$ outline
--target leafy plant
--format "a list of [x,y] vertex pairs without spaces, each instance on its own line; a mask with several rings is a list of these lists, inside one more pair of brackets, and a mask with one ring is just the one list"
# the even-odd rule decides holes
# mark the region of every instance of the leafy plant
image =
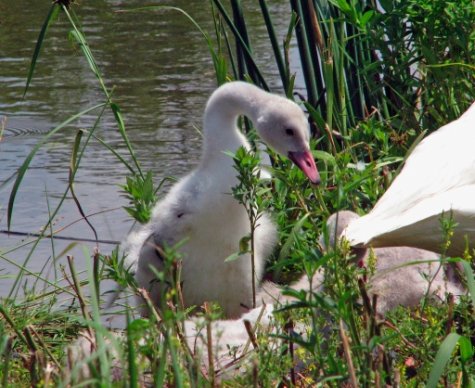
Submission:
[[[238,184],[232,188],[232,193],[238,202],[243,205],[246,210],[248,216],[250,228],[250,235],[242,238],[240,242],[240,250],[236,258],[245,253],[249,253],[251,258],[251,266],[252,282],[253,308],[256,308],[256,298],[257,280],[255,258],[255,234],[256,230],[259,225],[259,220],[264,213],[267,204],[265,198],[265,193],[269,191],[269,188],[265,187],[261,179],[260,160],[257,155],[252,152],[247,151],[244,147],[240,147],[233,156],[234,166],[237,172]],[[227,260],[234,258],[228,258]]]
[[136,220],[141,223],[145,223],[149,221],[151,217],[152,208],[157,200],[156,192],[154,188],[151,172],[147,172],[145,176],[143,177],[139,175],[126,177],[126,184],[121,188],[124,190],[126,198],[127,198],[132,206],[125,207],[125,210]]

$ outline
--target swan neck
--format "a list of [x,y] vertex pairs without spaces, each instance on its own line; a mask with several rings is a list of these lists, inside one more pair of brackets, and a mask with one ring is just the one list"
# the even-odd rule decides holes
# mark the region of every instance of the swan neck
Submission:
[[245,137],[239,130],[237,124],[238,117],[242,115],[247,117],[255,123],[258,116],[258,107],[262,100],[266,98],[266,93],[260,89],[250,84],[243,82],[231,82],[222,86],[215,91],[209,99],[205,110],[204,119],[204,137],[203,162],[217,157],[224,156],[223,151],[228,151],[235,152],[240,146],[249,147],[248,143]]

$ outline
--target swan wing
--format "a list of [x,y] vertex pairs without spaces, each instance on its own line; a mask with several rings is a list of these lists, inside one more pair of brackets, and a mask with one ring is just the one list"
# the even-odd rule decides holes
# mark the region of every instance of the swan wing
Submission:
[[[355,247],[371,243],[375,244],[409,245],[408,241],[424,238],[440,242],[440,215],[444,212],[453,211],[457,222],[464,223],[462,233],[470,233],[470,222],[474,213],[473,204],[475,180],[475,103],[463,116],[436,131],[421,142],[409,157],[400,173],[369,214],[351,223],[344,234]],[[428,245],[434,250],[435,241]]]
[[454,188],[475,183],[475,107],[473,107],[460,118],[446,125],[424,139],[414,150],[407,160],[403,168],[387,191],[378,202],[371,213],[383,217],[396,216],[430,197],[435,196],[442,192],[449,191]]
[[345,231],[345,235],[352,245],[357,246],[370,244],[375,247],[394,246],[409,246],[441,252],[445,237],[441,227],[441,217],[451,218],[456,222],[450,246],[446,253],[458,256],[464,253],[467,242],[475,243],[475,184],[457,188],[434,195],[395,216],[386,218],[376,218],[371,213],[352,222]]

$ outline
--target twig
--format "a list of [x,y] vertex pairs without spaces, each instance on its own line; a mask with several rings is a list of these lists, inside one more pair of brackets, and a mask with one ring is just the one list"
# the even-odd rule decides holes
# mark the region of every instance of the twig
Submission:
[[[263,304],[255,325],[253,329],[253,332],[254,334],[258,324],[259,324],[266,309],[266,304]],[[247,342],[242,351],[242,354],[245,354],[247,351],[251,342],[251,337]]]
[[62,369],[61,365],[48,348],[41,337],[36,330],[32,325],[28,325],[27,327],[34,335],[37,339],[41,346],[45,351],[53,362],[57,367],[60,371]]
[[386,326],[395,331],[400,335],[402,341],[409,347],[413,349],[416,349],[417,347],[415,345],[405,338],[405,337],[396,326],[391,323],[390,321],[386,320],[382,322],[381,323],[381,324]]
[[343,320],[340,319],[339,324],[340,334],[342,341],[345,357],[347,361],[351,384],[352,384],[353,388],[357,388],[358,386],[356,375],[351,354],[351,351],[348,338],[345,331],[344,327]]
[[254,348],[255,349],[257,350],[259,346],[258,345],[255,334],[253,330],[252,326],[249,320],[244,320],[243,322],[248,335],[251,342]]
[[451,331],[453,326],[454,318],[454,296],[453,294],[449,294],[448,299],[448,311],[447,315],[448,317],[445,332],[447,336]]
[[69,280],[66,273],[64,273],[65,278],[68,282],[75,292],[75,295],[78,299],[81,310],[83,316],[85,320],[92,319],[88,312],[86,303],[81,290],[81,286],[78,280],[76,270],[74,264],[74,259],[72,255],[67,255],[67,259],[72,279],[72,284]]
[[215,387],[215,375],[213,355],[213,345],[212,334],[211,315],[209,305],[206,301],[203,306],[205,311],[206,317],[207,344],[208,362],[209,367],[208,374],[211,379],[210,383],[211,387]]
[[142,288],[137,288],[137,293],[143,298],[146,303],[149,310],[152,314],[156,320],[157,323],[161,323],[163,320],[158,310],[154,305],[149,295],[149,293],[146,289]]
[[118,245],[122,242],[114,240],[104,240],[84,238],[69,237],[65,236],[60,236],[49,234],[34,233],[4,230],[0,230],[0,233],[3,234],[18,236],[31,237],[52,238],[60,240],[80,241],[87,242],[99,243],[115,245]]
[[296,377],[294,365],[294,344],[292,339],[292,335],[294,327],[294,325],[293,320],[289,318],[285,326],[286,332],[287,330],[288,340],[288,348],[291,361],[291,365],[290,372],[291,382],[293,386],[296,386]]

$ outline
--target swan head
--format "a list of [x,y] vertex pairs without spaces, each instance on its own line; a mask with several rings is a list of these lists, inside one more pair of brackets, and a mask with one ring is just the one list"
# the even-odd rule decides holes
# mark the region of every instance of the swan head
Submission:
[[297,104],[292,101],[282,97],[274,96],[259,110],[255,124],[257,131],[264,142],[272,148],[276,152],[289,158],[309,178],[312,183],[316,184],[320,183],[320,176],[309,146],[310,136],[308,121],[304,113]]

